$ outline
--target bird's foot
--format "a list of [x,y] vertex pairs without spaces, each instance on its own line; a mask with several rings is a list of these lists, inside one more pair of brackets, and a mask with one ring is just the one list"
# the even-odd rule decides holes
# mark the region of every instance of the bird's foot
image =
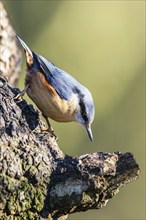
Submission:
[[15,99],[17,103],[19,103],[23,101],[23,97],[22,99],[23,96],[21,91],[20,93],[15,96],[14,99],[14,101]]
[[25,90],[23,90],[13,98],[18,102],[16,103],[19,103],[23,101],[23,96],[25,95],[27,88],[28,90],[29,84],[27,84],[24,89]]

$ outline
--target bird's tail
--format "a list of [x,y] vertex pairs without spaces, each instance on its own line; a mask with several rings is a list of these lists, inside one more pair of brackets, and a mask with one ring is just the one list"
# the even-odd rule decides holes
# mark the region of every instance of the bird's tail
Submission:
[[26,61],[28,66],[32,66],[34,63],[34,58],[33,53],[29,48],[20,37],[16,35],[16,36],[23,48],[25,52],[26,57]]

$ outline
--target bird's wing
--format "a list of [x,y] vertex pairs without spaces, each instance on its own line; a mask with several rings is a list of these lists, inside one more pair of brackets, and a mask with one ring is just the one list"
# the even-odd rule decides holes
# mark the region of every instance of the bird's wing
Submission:
[[70,75],[64,71],[60,69],[53,64],[45,58],[43,56],[39,55],[38,56],[38,61],[47,81],[53,86],[58,94],[62,99],[68,100],[71,98],[73,91],[74,93],[75,88],[79,83]]

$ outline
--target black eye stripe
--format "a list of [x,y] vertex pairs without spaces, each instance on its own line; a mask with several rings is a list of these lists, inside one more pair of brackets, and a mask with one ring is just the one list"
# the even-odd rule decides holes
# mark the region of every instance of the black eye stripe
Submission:
[[88,119],[86,109],[84,104],[83,99],[82,100],[81,98],[79,103],[82,117],[85,122],[88,122]]
[[84,96],[81,92],[77,87],[74,87],[73,91],[77,94],[78,94],[79,102],[80,109],[82,117],[85,123],[86,122],[87,124],[88,120],[86,108],[84,102]]

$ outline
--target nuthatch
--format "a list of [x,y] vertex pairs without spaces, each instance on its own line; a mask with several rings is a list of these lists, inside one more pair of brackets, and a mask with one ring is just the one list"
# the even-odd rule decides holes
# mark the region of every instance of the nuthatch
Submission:
[[48,125],[48,131],[52,132],[53,130],[49,122],[48,117],[56,121],[61,122],[68,122],[75,121],[79,123],[85,127],[88,133],[90,139],[92,142],[93,138],[91,128],[91,124],[94,118],[94,105],[93,101],[92,96],[89,90],[81,84],[74,78],[70,75],[56,66],[48,60],[42,56],[35,53],[29,49],[27,45],[23,42],[21,38],[17,36],[17,37],[24,49],[26,57],[27,71],[25,81],[25,88],[20,94],[20,98],[26,92],[28,95],[34,102],[41,111]]

